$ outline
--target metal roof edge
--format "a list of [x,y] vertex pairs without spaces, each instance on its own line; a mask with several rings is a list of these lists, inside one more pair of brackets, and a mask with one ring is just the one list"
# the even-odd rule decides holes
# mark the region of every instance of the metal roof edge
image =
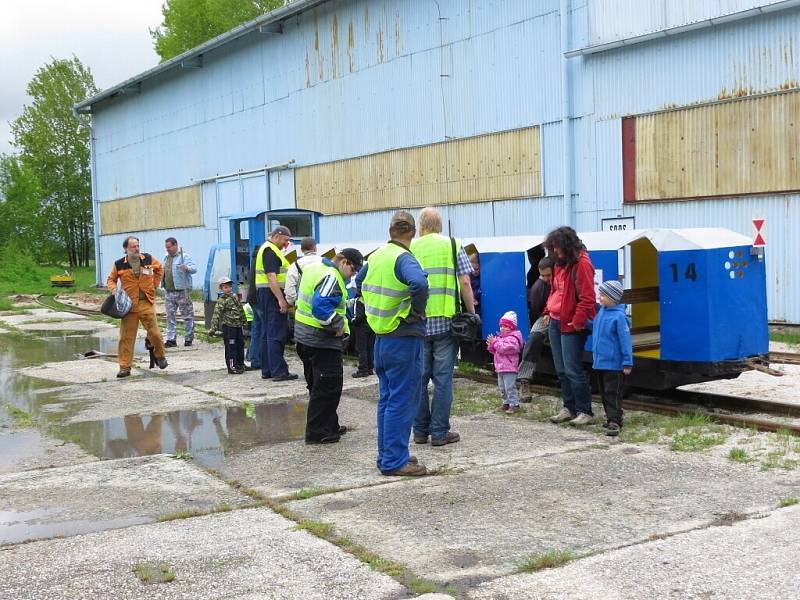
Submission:
[[240,25],[232,29],[158,65],[107,89],[81,102],[74,105],[74,111],[84,112],[89,108],[120,93],[127,88],[138,86],[143,82],[174,68],[179,68],[183,62],[197,57],[257,30],[265,25],[281,21],[313,8],[331,0],[295,0],[288,4]]

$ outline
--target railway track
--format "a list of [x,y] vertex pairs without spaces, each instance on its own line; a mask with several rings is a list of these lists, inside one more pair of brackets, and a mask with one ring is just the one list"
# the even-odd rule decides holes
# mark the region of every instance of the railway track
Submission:
[[769,359],[770,363],[788,364],[795,365],[800,365],[800,353],[782,352],[769,352]]

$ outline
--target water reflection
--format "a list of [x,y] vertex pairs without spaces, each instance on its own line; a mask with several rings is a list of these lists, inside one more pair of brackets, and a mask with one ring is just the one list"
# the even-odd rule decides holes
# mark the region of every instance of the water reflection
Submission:
[[201,410],[188,410],[152,415],[133,415],[101,421],[68,424],[57,427],[54,433],[77,443],[94,455],[107,458],[126,458],[163,453],[176,454],[187,452],[204,468],[221,468],[225,455],[244,450],[259,445],[302,439],[304,434],[307,402],[294,401],[285,403]]

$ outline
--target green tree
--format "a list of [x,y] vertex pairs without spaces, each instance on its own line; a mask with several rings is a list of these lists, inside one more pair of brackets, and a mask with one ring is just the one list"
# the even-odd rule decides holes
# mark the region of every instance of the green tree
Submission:
[[12,243],[27,249],[39,260],[48,260],[53,249],[51,235],[41,216],[41,195],[38,182],[30,169],[25,167],[19,156],[3,154],[0,158],[0,248]]
[[166,0],[162,8],[163,22],[159,28],[150,31],[156,51],[163,62],[201,44],[235,27],[260,15],[275,9],[285,4],[284,0]]
[[14,144],[20,151],[20,163],[36,180],[40,201],[38,216],[60,246],[62,259],[68,260],[71,266],[87,266],[93,253],[93,230],[88,117],[75,118],[72,111],[73,105],[98,92],[91,73],[74,55],[71,59],[55,59],[38,70],[27,86],[27,92],[33,101],[24,107],[22,115],[11,123]]

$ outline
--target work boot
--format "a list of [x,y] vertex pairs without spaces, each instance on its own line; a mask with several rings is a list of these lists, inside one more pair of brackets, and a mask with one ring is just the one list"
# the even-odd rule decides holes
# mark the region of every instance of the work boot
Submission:
[[403,467],[390,472],[382,473],[386,476],[402,476],[417,477],[426,475],[427,471],[426,467],[417,463],[413,463],[409,460]]
[[163,370],[163,369],[167,368],[168,364],[168,363],[165,357],[159,357],[161,358],[157,358],[157,364],[159,368]]
[[444,438],[431,438],[431,446],[442,446],[460,441],[460,436],[458,433],[450,431],[452,432],[448,432]]
[[574,417],[567,408],[562,408],[557,414],[550,417],[549,420],[553,423],[562,423],[567,421],[571,421]]
[[346,434],[348,430],[347,427],[348,426],[339,426],[338,431],[338,435],[340,435],[341,436]]
[[131,375],[131,370],[129,369],[120,369],[115,377],[119,378],[123,378],[127,377]]
[[414,443],[419,444],[427,444],[428,440],[428,436],[427,435],[423,436],[419,436],[415,435],[413,439],[414,439]]
[[588,425],[594,423],[594,418],[587,414],[583,413],[579,413],[575,418],[569,421],[569,425],[579,426]]
[[187,347],[191,347],[193,344],[193,340],[191,339],[186,339],[184,342],[184,346]]
[[176,347],[177,345],[176,340],[167,340],[164,345],[166,346],[164,347]]
[[286,381],[294,380],[298,379],[298,375],[293,373],[287,373],[287,374],[274,377],[272,377],[273,381],[279,382]]
[[619,435],[621,429],[620,425],[614,422],[609,422],[606,428],[606,435],[610,437],[615,437]]
[[353,379],[354,378],[360,378],[367,377],[373,375],[373,371],[369,370],[370,371],[357,371],[352,374]]

